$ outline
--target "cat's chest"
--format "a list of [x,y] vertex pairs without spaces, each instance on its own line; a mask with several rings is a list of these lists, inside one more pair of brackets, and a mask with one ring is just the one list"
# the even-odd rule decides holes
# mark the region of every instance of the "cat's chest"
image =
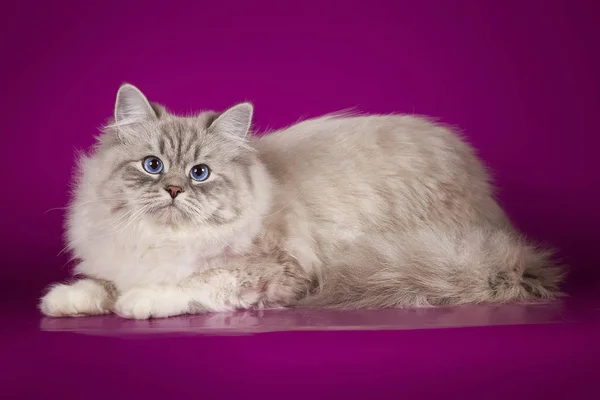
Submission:
[[192,275],[211,267],[219,257],[221,249],[214,245],[208,246],[202,238],[192,233],[171,235],[153,235],[150,231],[143,234],[135,234],[123,235],[98,243],[97,247],[78,268],[79,272],[114,282],[120,290],[125,290],[132,287],[156,284],[171,284],[180,282]]

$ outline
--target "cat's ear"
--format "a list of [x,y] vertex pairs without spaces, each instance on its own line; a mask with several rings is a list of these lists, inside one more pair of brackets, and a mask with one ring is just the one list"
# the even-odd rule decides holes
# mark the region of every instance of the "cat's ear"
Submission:
[[151,104],[140,90],[136,87],[130,84],[125,83],[119,88],[116,99],[114,112],[114,116],[116,124],[123,123],[135,123],[155,119],[157,118],[157,114]]
[[251,126],[253,113],[253,106],[250,102],[245,102],[232,107],[220,114],[210,125],[209,130],[220,132],[224,134],[242,139],[246,137]]

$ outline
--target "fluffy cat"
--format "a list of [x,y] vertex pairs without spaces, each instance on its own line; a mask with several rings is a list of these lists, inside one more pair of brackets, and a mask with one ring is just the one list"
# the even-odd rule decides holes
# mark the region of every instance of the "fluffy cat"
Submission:
[[114,312],[123,317],[141,319],[252,308],[303,307],[375,308],[450,305],[468,303],[524,301],[557,298],[563,273],[547,253],[524,241],[494,199],[487,173],[469,145],[447,128],[417,116],[397,115],[350,116],[334,115],[304,121],[289,128],[260,137],[250,134],[253,106],[246,102],[219,113],[205,112],[193,117],[177,117],[146,98],[136,87],[125,83],[118,91],[113,122],[107,126],[91,153],[81,157],[72,201],[68,213],[66,238],[73,257],[79,261],[74,271],[81,279],[52,286],[39,304],[46,316],[78,316]]

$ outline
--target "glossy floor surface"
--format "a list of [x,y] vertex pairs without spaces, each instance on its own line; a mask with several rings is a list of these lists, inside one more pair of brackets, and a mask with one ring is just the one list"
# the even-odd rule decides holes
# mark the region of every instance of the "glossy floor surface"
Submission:
[[345,311],[341,310],[303,309],[258,311],[246,311],[231,313],[221,313],[150,320],[128,320],[113,316],[78,318],[41,318],[39,330],[47,332],[70,332],[100,336],[149,335],[164,333],[171,334],[185,333],[207,335],[240,335],[271,332],[294,331],[405,330],[486,326],[548,324],[589,321],[595,317],[592,308],[568,308],[570,303],[559,302],[532,305],[466,306],[453,308],[362,310]]
[[21,309],[13,307],[4,310],[0,337],[2,398],[11,399],[48,398],[65,399],[176,398],[237,398],[242,397],[300,399],[343,397],[348,398],[405,398],[532,399],[587,398],[597,392],[600,373],[600,301],[570,298],[565,301],[534,305],[474,306],[441,309],[348,311],[290,310],[203,315],[146,321],[131,321],[112,316],[66,319],[43,318],[33,308]]

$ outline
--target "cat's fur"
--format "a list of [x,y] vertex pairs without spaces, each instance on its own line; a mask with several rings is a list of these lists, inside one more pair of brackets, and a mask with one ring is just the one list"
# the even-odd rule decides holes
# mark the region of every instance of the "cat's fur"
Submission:
[[[74,271],[87,278],[66,284],[55,285],[41,300],[40,309],[48,316],[72,316],[114,312],[128,318],[166,317],[180,314],[240,309],[305,306],[348,307],[405,307],[550,299],[558,296],[563,270],[554,264],[549,254],[527,243],[511,224],[494,199],[486,171],[469,145],[449,129],[414,115],[328,116],[301,122],[289,128],[260,137],[249,134],[253,107],[245,102],[222,113],[206,112],[194,117],[177,117],[147,99],[137,88],[127,84],[120,87],[115,108],[115,121],[104,130],[91,154],[82,156],[73,200],[68,213],[67,245],[79,263]],[[142,170],[142,160],[150,154],[164,160],[164,172],[154,176]],[[213,171],[206,182],[193,182],[188,175],[191,167],[202,162]],[[185,191],[172,200],[165,188],[169,185],[180,186]]]

